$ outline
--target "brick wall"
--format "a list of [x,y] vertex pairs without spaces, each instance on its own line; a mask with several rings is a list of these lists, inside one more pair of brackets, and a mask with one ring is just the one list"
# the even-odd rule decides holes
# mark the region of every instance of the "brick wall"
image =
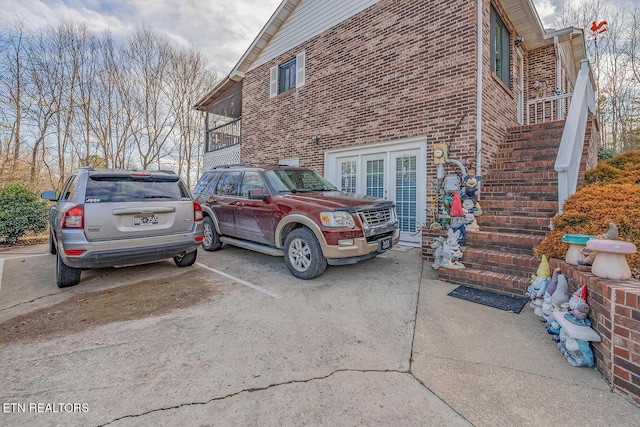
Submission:
[[596,367],[610,383],[613,389],[640,406],[640,282],[633,279],[622,281],[607,280],[598,278],[591,274],[590,267],[576,266],[571,266],[563,261],[555,259],[550,259],[551,268],[559,267],[567,278],[572,293],[586,283],[588,297],[587,301],[590,306],[589,318],[592,323],[592,327],[600,334],[601,342],[592,344],[595,359]]
[[[444,141],[450,143],[450,157],[462,161],[472,173],[475,167],[476,131],[476,6],[466,0],[419,2],[411,0],[383,0],[370,8],[269,62],[248,72],[243,83],[243,134],[242,161],[273,162],[283,158],[299,157],[301,165],[323,172],[324,150],[390,141],[426,135],[429,146],[435,142]],[[483,163],[490,162],[506,127],[516,125],[516,98],[513,92],[489,73],[489,1],[485,1],[484,88]],[[269,99],[269,69],[293,57],[302,50],[306,50],[306,85]],[[428,179],[435,179],[435,167],[428,167]],[[321,137],[318,145],[310,138],[315,135]]]

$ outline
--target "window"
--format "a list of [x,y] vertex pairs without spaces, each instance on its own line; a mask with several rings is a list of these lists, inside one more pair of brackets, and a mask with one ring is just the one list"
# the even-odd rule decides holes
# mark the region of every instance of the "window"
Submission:
[[496,75],[507,87],[511,88],[510,63],[510,34],[506,26],[493,6],[492,5],[490,18],[491,38],[491,69]]
[[220,195],[235,196],[237,193],[241,171],[229,171],[224,173],[218,181],[216,188],[216,194]]
[[266,187],[261,178],[258,172],[247,171],[244,175],[243,180],[241,185],[240,196],[244,198],[249,198],[250,191],[255,190],[260,190],[264,193],[267,193]]
[[290,90],[296,87],[295,79],[296,75],[296,58],[290,60],[279,66],[279,78],[278,93],[282,93]]
[[306,55],[304,51],[296,55],[296,57],[285,62],[277,66],[271,67],[270,72],[270,97],[272,98],[280,94],[302,86],[305,84],[305,73]]

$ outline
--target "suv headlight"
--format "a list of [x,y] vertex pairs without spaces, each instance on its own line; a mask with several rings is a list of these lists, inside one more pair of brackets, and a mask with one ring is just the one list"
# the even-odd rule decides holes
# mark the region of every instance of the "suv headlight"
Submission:
[[350,213],[343,211],[336,211],[332,212],[321,212],[320,217],[322,224],[327,227],[338,228],[355,228],[355,223]]

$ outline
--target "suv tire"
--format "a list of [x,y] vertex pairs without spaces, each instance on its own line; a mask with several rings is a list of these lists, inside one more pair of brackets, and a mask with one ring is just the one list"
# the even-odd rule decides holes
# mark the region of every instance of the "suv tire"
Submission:
[[202,247],[207,251],[216,251],[222,248],[222,243],[220,239],[220,235],[216,231],[213,221],[210,216],[205,216],[203,225],[204,231],[204,238],[202,242]]
[[284,253],[285,262],[291,274],[298,278],[306,280],[314,278],[318,276],[324,272],[327,266],[327,261],[322,252],[321,247],[315,235],[309,228],[304,227],[295,229],[286,236],[284,247]]
[[179,255],[174,257],[173,259],[175,263],[178,267],[187,267],[192,265],[195,263],[197,256],[197,250],[193,250],[195,251],[182,255]]
[[81,274],[81,270],[76,268],[69,267],[64,264],[59,254],[57,254],[56,275],[56,283],[59,288],[64,288],[74,286],[79,283]]
[[55,255],[57,254],[57,250],[55,241],[53,235],[53,233],[50,229],[49,236],[49,253]]

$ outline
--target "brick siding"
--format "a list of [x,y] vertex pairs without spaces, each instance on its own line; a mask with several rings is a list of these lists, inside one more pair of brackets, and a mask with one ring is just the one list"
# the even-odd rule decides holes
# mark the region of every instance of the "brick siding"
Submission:
[[[242,161],[273,162],[283,158],[298,157],[301,165],[323,172],[325,150],[383,142],[427,135],[428,146],[441,141],[450,143],[450,158],[462,161],[471,173],[475,169],[476,131],[476,6],[465,0],[418,2],[411,0],[383,0],[370,8],[267,63],[248,72],[243,82],[243,134]],[[483,152],[483,169],[490,162],[507,127],[516,125],[517,98],[513,92],[491,75],[489,60],[489,2],[485,0]],[[302,50],[306,50],[306,86],[269,98],[269,69],[293,57]],[[428,180],[435,179],[435,167],[428,166]],[[553,67],[555,60],[552,56],[545,61]],[[312,139],[315,134],[321,138],[317,145]],[[430,192],[434,186],[426,185]],[[515,35],[513,28],[503,16]]]

